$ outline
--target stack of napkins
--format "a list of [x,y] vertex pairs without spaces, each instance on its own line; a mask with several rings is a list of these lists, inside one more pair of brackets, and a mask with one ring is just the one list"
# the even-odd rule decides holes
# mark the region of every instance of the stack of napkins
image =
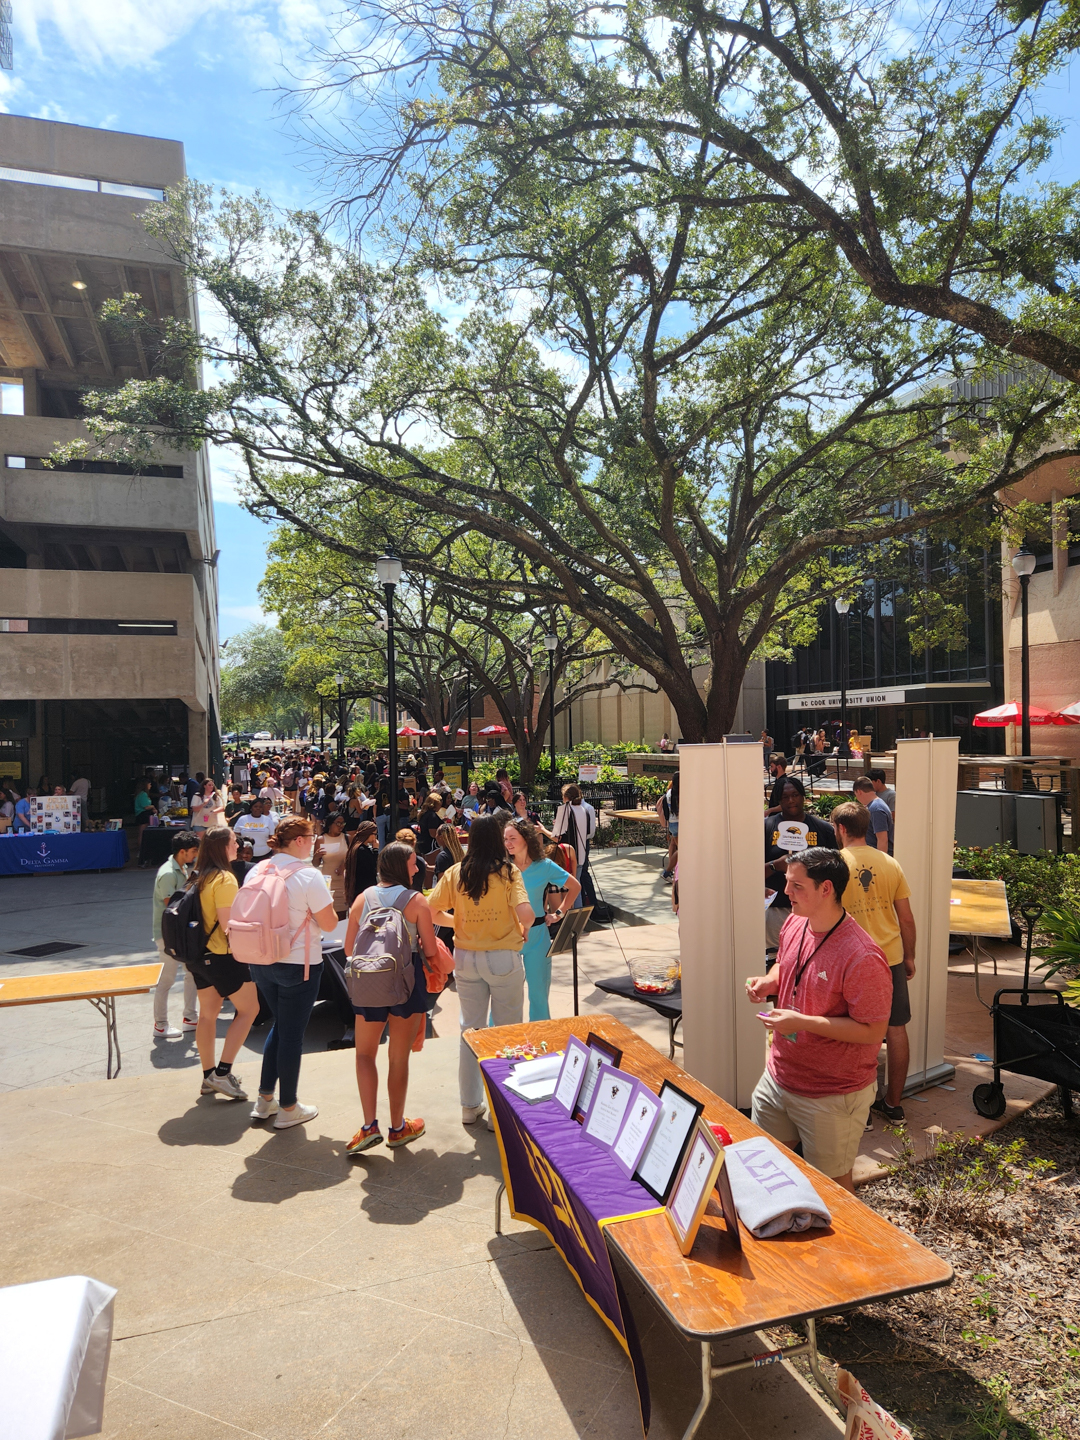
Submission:
[[523,1061],[514,1066],[510,1074],[504,1082],[505,1086],[530,1104],[551,1098],[555,1091],[563,1057],[561,1051],[529,1061]]

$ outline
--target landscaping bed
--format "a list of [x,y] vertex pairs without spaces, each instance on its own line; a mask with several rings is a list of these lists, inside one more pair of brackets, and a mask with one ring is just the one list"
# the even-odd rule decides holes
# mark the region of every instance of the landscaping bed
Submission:
[[[1056,1092],[985,1140],[940,1135],[936,1154],[920,1164],[907,1154],[888,1178],[860,1189],[860,1199],[952,1263],[957,1279],[946,1288],[864,1308],[818,1324],[821,1353],[852,1371],[878,1402],[909,1427],[917,1440],[1080,1440],[1080,1120],[1064,1120]],[[780,1344],[787,1331],[770,1332]]]

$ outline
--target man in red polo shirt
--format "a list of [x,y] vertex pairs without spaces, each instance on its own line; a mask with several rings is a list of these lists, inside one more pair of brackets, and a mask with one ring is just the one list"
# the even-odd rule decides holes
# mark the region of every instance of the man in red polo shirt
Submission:
[[755,1004],[773,998],[778,1007],[762,1016],[769,1040],[766,1070],[752,1095],[752,1121],[776,1139],[792,1148],[801,1140],[805,1160],[853,1192],[852,1168],[876,1089],[878,1052],[888,1026],[893,988],[888,963],[880,948],[846,912],[841,902],[850,872],[842,855],[836,850],[813,846],[788,859],[786,889],[793,911],[781,929],[777,962],[769,974],[746,980],[747,995]]

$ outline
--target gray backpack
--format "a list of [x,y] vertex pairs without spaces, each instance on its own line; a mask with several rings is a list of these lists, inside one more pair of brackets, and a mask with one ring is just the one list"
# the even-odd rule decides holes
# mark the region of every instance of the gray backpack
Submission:
[[403,913],[414,896],[412,891],[399,895],[392,905],[377,904],[372,888],[364,893],[369,904],[355,941],[353,952],[346,962],[345,977],[349,996],[354,1006],[389,1007],[404,1005],[410,998],[414,987],[415,973],[412,952],[412,943]]

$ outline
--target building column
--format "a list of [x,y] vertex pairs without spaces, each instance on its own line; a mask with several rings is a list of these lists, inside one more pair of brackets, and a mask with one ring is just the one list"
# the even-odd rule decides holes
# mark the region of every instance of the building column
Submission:
[[208,720],[206,711],[195,709],[189,703],[188,708],[188,772],[191,777],[198,772],[209,773],[208,745]]

